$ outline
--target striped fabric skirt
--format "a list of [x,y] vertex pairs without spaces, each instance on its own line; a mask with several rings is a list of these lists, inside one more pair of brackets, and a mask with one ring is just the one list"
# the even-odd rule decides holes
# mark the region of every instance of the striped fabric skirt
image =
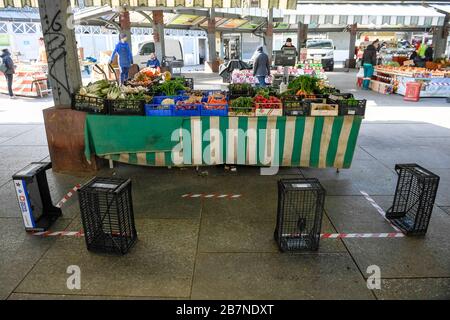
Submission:
[[179,131],[180,143],[171,151],[160,152],[122,153],[96,155],[103,158],[124,163],[149,166],[201,166],[226,164],[233,165],[266,166],[297,167],[328,168],[350,168],[355,150],[361,124],[363,118],[359,116],[343,116],[341,117],[193,117],[182,126]]

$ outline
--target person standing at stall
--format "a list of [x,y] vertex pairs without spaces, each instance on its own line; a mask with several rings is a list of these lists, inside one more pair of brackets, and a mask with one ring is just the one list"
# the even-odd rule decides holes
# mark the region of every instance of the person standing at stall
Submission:
[[11,54],[8,49],[4,49],[3,48],[1,57],[2,61],[0,68],[0,71],[4,73],[7,83],[9,95],[11,99],[15,99],[15,96],[13,92],[13,79],[15,72],[15,68],[14,63],[11,57]]
[[362,59],[362,64],[364,69],[364,73],[363,88],[364,89],[368,90],[369,88],[370,81],[374,73],[374,66],[376,66],[377,62],[377,48],[379,44],[379,40],[377,39],[365,49]]
[[133,59],[132,52],[128,43],[127,42],[127,34],[120,34],[120,42],[116,45],[115,49],[112,54],[110,61],[111,65],[112,64],[117,53],[119,57],[120,76],[120,80],[121,84],[128,80],[130,68],[133,63]]
[[270,73],[270,64],[268,54],[264,53],[263,46],[259,46],[257,50],[257,54],[254,61],[253,68],[253,74],[258,80],[258,84],[262,87],[266,87],[267,85],[265,81],[266,77],[271,74]]
[[147,65],[147,67],[154,68],[160,68],[161,66],[161,64],[157,57],[155,53],[151,53],[150,56],[150,60],[148,60]]

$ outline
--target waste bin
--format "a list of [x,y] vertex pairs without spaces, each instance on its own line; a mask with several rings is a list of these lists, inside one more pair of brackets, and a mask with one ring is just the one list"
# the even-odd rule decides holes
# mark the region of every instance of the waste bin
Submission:
[[420,82],[408,82],[406,85],[406,87],[404,99],[406,101],[411,101],[416,102],[420,100],[420,93],[422,85]]
[[57,208],[53,205],[47,180],[46,171],[52,167],[51,163],[47,162],[34,162],[22,169],[13,176],[13,181],[16,192],[21,213],[26,231],[31,231],[40,232],[47,231],[50,227],[62,214],[61,208]]

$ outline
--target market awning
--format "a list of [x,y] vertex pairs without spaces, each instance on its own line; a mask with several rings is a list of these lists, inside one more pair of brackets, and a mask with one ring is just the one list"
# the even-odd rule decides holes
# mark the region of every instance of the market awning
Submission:
[[314,27],[326,25],[345,25],[357,23],[358,25],[365,26],[381,27],[386,26],[403,26],[422,27],[443,26],[445,15],[431,7],[427,7],[420,5],[394,4],[299,4],[296,10],[285,10],[285,23],[294,24],[301,22]]
[[[192,8],[259,8],[266,9],[270,8],[289,9],[295,9],[297,6],[297,0],[72,0],[73,6],[88,7],[100,7],[106,5],[113,7],[126,6],[131,10],[134,8],[161,8],[166,7],[173,8],[177,7]],[[0,8],[11,7],[15,7],[19,8],[24,7],[38,7],[38,0],[0,0]]]

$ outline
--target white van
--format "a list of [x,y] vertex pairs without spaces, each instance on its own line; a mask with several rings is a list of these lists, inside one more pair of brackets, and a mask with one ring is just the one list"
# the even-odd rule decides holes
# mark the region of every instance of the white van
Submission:
[[[175,68],[180,68],[184,66],[183,50],[180,41],[172,39],[165,39],[165,53],[167,60],[172,62],[172,66]],[[138,55],[133,57],[134,63],[138,65],[141,69],[146,67],[147,63],[150,59],[150,54],[155,52],[155,44],[153,41],[144,42],[139,44]],[[158,57],[159,61],[162,63],[162,57]]]
[[309,59],[317,60],[321,61],[323,66],[325,70],[332,71],[334,70],[334,45],[332,40],[328,39],[310,39],[306,41],[307,57]]

